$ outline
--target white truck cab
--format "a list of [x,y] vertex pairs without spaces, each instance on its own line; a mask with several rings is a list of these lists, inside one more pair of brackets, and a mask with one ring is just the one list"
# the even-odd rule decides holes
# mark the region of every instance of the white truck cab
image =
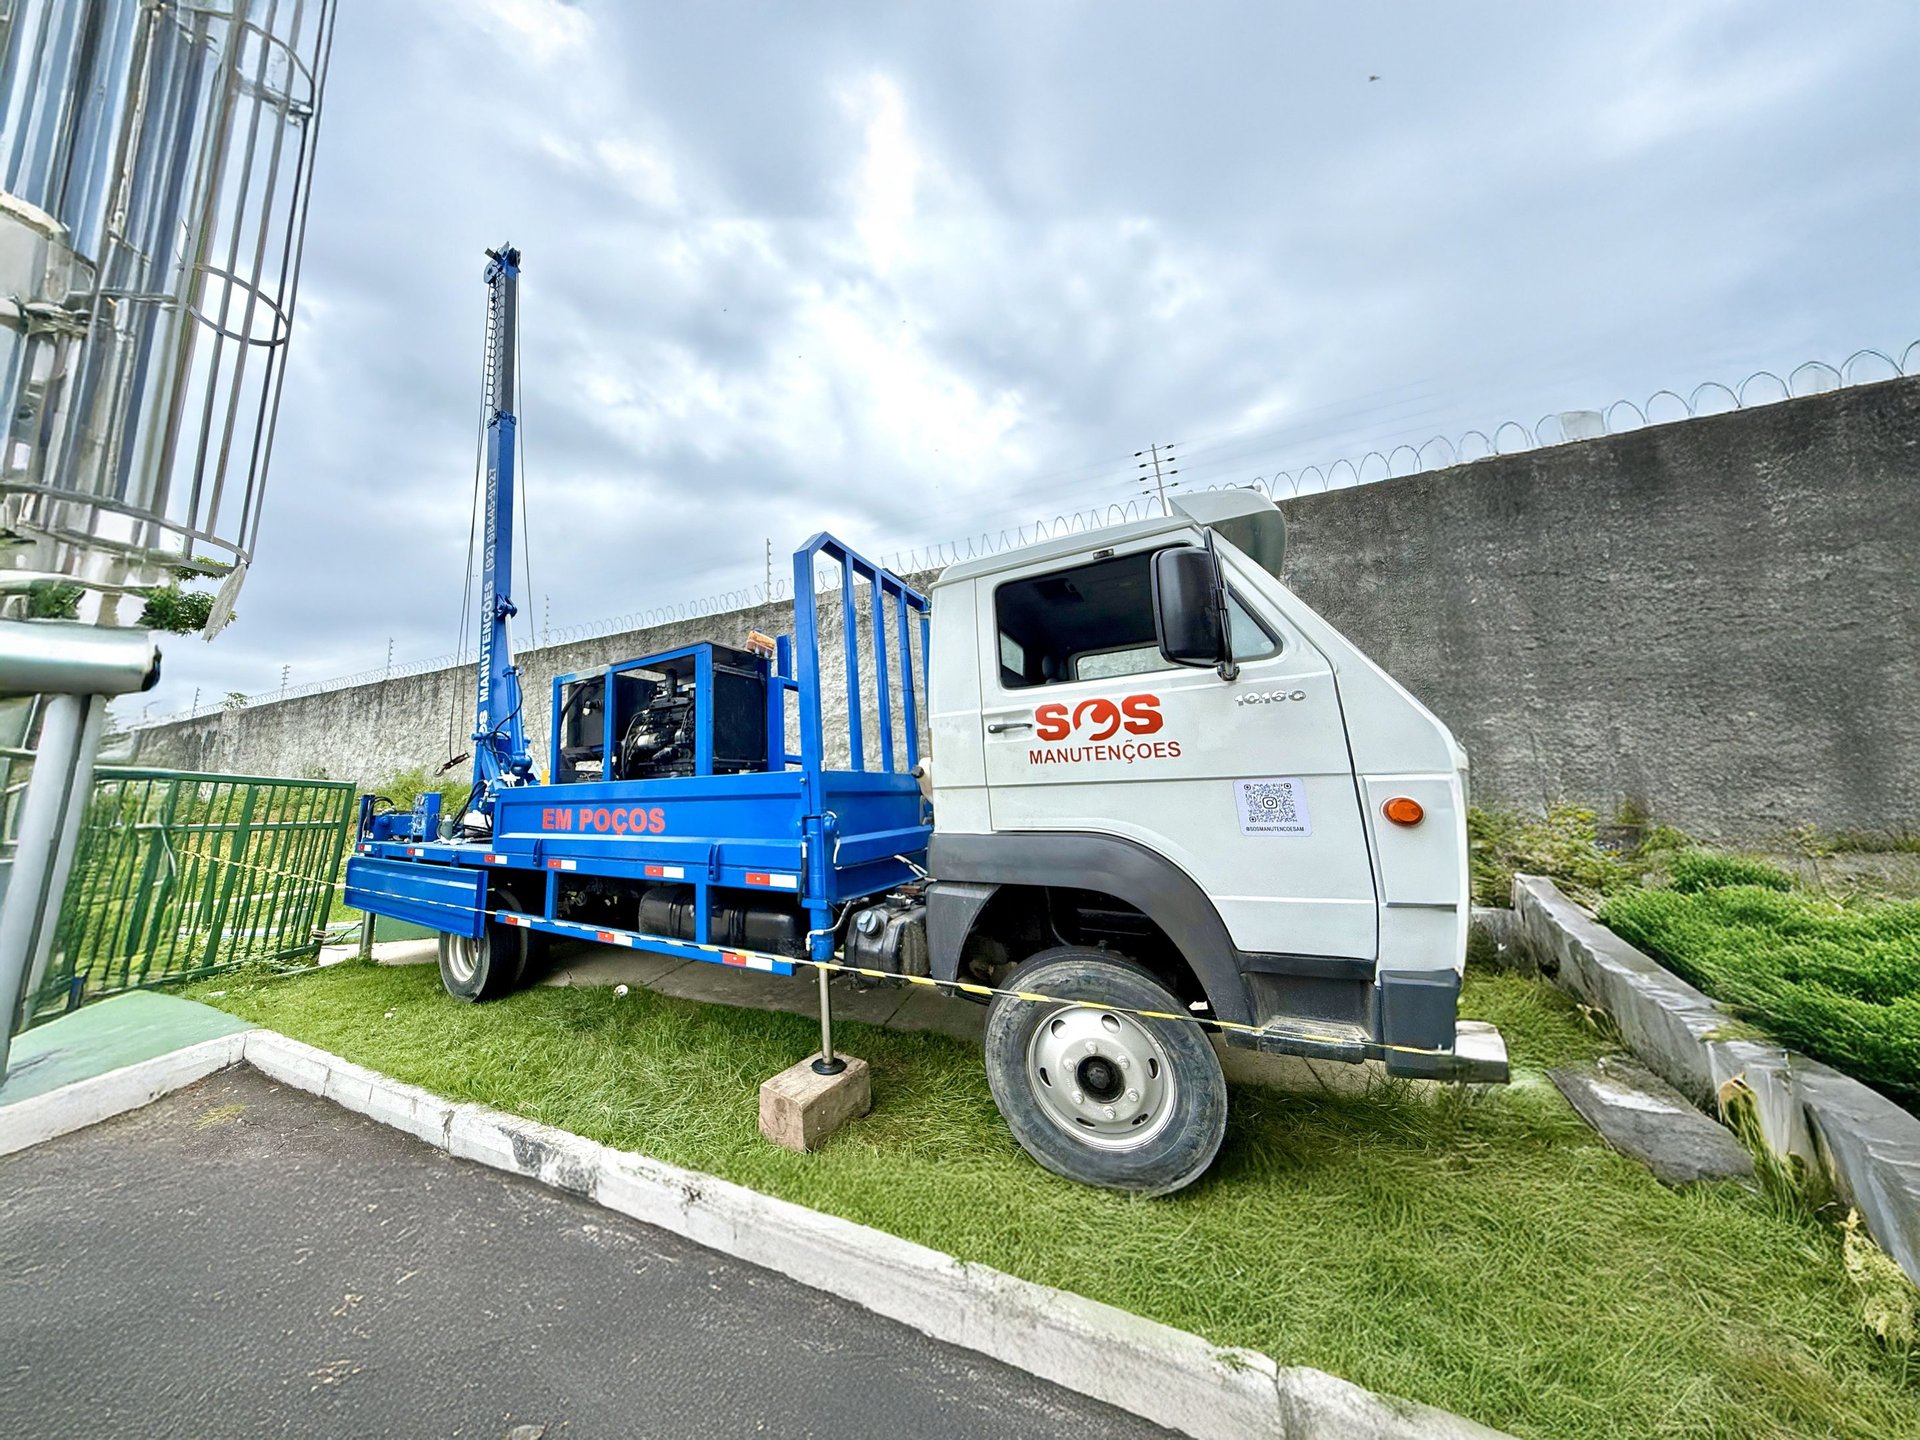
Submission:
[[934,813],[926,935],[932,976],[1087,1002],[1074,1009],[996,997],[986,1044],[993,1091],[1017,1136],[1049,1168],[1095,1182],[1156,1193],[1191,1181],[1214,1156],[1224,1124],[1224,1087],[1210,1046],[1175,1043],[1197,1027],[1125,1012],[1183,1013],[1214,1022],[1229,1044],[1341,1060],[1381,1059],[1393,1075],[1504,1079],[1504,1057],[1471,1057],[1456,1047],[1456,1009],[1470,910],[1465,824],[1467,759],[1443,723],[1280,582],[1286,528],[1278,508],[1257,492],[1230,490],[1186,497],[1169,516],[1077,535],[949,567],[933,587],[930,694]]

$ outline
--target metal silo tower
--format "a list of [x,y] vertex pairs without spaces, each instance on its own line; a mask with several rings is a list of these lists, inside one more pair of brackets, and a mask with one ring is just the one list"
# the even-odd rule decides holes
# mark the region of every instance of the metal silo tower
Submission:
[[[144,590],[181,571],[224,576],[210,631],[217,629],[244,579],[257,537],[294,312],[318,124],[334,23],[334,0],[0,0],[0,425],[0,745],[17,753],[38,730],[33,776],[18,809],[12,854],[0,858],[0,998],[11,1034],[23,993],[46,961],[109,696],[151,686],[158,674],[158,648],[134,624]],[[51,584],[79,587],[78,621],[28,620],[28,594]],[[10,783],[0,750],[0,788]]]

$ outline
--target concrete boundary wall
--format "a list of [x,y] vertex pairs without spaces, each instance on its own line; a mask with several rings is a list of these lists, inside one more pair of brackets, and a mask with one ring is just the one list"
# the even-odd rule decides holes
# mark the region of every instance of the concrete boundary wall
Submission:
[[1535,811],[1554,801],[1580,802],[1609,815],[1626,803],[1709,839],[1767,838],[1808,822],[1833,831],[1920,828],[1920,379],[1901,379],[1288,501],[1290,586],[1451,725],[1470,757],[1475,801]]
[[[1285,501],[1291,531],[1288,584],[1449,723],[1471,756],[1475,801],[1530,811],[1569,800],[1609,814],[1626,804],[1713,840],[1766,839],[1808,822],[1829,830],[1904,830],[1920,825],[1920,529],[1920,379],[1911,377]],[[366,784],[447,759],[450,713],[456,751],[469,749],[472,674],[460,667],[138,730],[138,760],[158,766],[297,776],[317,772]],[[779,603],[522,653],[531,730],[544,739],[550,677],[702,639],[738,643],[749,630],[790,631],[791,603]],[[831,625],[838,597],[822,597],[823,618]],[[907,577],[924,589],[935,572]]]

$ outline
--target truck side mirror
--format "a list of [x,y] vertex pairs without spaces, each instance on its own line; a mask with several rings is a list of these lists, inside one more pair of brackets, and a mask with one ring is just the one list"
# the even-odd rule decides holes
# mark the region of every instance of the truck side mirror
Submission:
[[1174,664],[1196,667],[1230,666],[1231,661],[1222,602],[1223,590],[1216,557],[1210,550],[1181,545],[1155,553],[1152,566],[1152,594],[1158,644],[1163,657]]

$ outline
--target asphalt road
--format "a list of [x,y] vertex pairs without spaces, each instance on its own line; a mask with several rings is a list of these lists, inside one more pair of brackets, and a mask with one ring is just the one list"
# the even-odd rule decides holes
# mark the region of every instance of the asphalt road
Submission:
[[128,1115],[0,1161],[0,1434],[11,1436],[452,1436],[523,1440],[575,1436],[700,1437],[1163,1436],[1148,1424],[773,1275],[518,1178],[453,1158],[245,1069],[226,1072]]

